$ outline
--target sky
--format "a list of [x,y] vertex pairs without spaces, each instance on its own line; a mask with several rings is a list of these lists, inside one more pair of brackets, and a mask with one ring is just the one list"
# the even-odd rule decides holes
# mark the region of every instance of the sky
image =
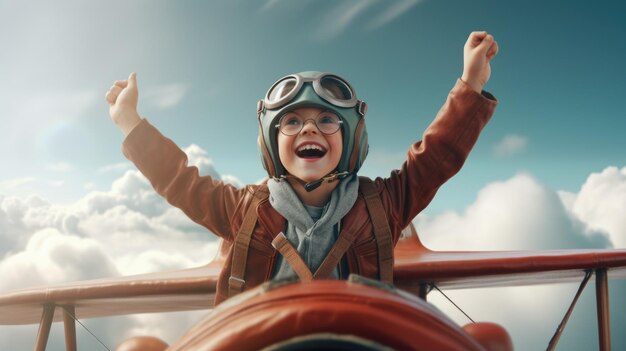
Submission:
[[[625,5],[617,1],[357,0],[169,1],[14,1],[0,0],[0,160],[0,292],[61,282],[197,266],[210,261],[217,245],[214,237],[163,201],[121,153],[123,135],[110,119],[104,95],[113,82],[137,71],[140,96],[139,113],[184,149],[201,172],[238,185],[258,182],[266,176],[257,152],[256,103],[275,80],[290,73],[311,70],[335,72],[349,81],[369,107],[366,119],[371,149],[360,175],[384,176],[401,165],[409,145],[420,139],[462,71],[463,45],[472,30],[486,30],[496,38],[500,51],[491,63],[492,75],[485,88],[499,100],[498,107],[461,172],[443,186],[429,207],[414,221],[426,245],[439,250],[519,250],[626,247],[626,118],[622,105],[626,98],[626,45]],[[476,319],[498,322],[508,328],[518,350],[544,349],[574,295],[577,284],[450,291],[450,295]],[[169,315],[145,315],[85,321],[111,347],[133,333],[159,335],[171,342],[202,315],[198,312]],[[562,350],[596,349],[595,296],[590,283],[559,344]],[[625,282],[610,282],[613,349],[626,349],[626,335],[616,332],[626,324]],[[29,327],[0,327],[0,349],[32,349],[36,329]],[[462,325],[468,323],[434,293],[428,298]],[[54,327],[48,348],[63,350],[62,332]],[[94,350],[89,336],[79,334],[79,346]]]

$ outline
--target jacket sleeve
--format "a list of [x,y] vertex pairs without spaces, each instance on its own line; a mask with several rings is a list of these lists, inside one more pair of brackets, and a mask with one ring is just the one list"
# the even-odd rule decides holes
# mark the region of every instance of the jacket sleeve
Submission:
[[171,140],[165,137],[145,119],[135,127],[123,142],[122,150],[125,156],[134,163],[141,172],[151,183],[155,190],[171,204],[181,209],[190,219],[207,228],[217,235],[228,240],[232,239],[230,221],[246,189],[239,189],[208,176],[200,176],[197,167],[188,165],[188,159],[185,153]]
[[407,158],[399,170],[394,170],[388,178],[376,180],[380,187],[385,187],[386,196],[386,207],[391,210],[391,221],[401,229],[405,228],[412,221],[414,217],[428,205],[433,198],[439,187],[459,171],[467,158],[480,133],[491,117],[497,104],[496,99],[489,93],[483,91],[481,95],[470,88],[466,83],[459,79],[449,94],[447,99],[434,120],[423,134],[422,140],[415,143],[409,148]]

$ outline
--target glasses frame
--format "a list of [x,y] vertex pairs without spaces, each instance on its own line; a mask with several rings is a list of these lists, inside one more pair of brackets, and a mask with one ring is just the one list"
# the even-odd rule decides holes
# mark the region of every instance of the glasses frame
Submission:
[[[332,135],[336,133],[341,129],[343,122],[342,118],[333,113],[338,119],[338,129],[331,133],[324,133],[317,123],[318,119],[322,114],[321,112],[319,115],[314,118],[309,118],[304,120],[301,125],[298,131],[292,134],[288,134],[283,131],[280,127],[282,121],[288,114],[283,114],[280,118],[277,125],[275,123],[275,128],[279,130],[283,135],[288,136],[293,136],[297,135],[301,132],[305,125],[309,120],[313,121],[316,128],[324,135]],[[326,112],[331,112],[329,111],[323,111]]]
[[[334,74],[325,72],[314,77],[308,78],[303,77],[298,74],[292,74],[284,77],[275,82],[268,90],[264,99],[264,107],[268,109],[275,109],[285,105],[291,101],[300,91],[305,83],[312,83],[313,89],[319,97],[336,106],[346,108],[355,107],[358,102],[355,91],[351,85],[344,79]],[[351,98],[347,100],[340,100],[327,93],[321,84],[322,79],[329,77],[335,79],[346,86],[349,90]],[[289,79],[296,79],[296,84],[286,95],[275,101],[270,101],[269,97],[274,88],[283,82]]]

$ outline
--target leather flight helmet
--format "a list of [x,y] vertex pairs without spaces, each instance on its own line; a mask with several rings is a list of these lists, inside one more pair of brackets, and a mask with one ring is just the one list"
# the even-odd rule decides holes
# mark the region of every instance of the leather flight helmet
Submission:
[[339,163],[335,171],[342,172],[357,173],[364,161],[368,152],[368,141],[364,118],[368,107],[364,101],[357,100],[355,91],[346,80],[334,74],[321,72],[307,71],[286,76],[277,81],[268,91],[263,99],[258,101],[257,108],[259,127],[258,147],[263,166],[271,177],[285,176],[287,172],[280,161],[279,156],[277,139],[279,130],[276,126],[283,114],[296,108],[303,107],[316,107],[333,112],[342,119],[343,150]]

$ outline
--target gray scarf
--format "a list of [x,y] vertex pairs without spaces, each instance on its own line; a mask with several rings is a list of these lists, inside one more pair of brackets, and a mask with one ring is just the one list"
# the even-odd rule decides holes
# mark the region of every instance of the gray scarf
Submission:
[[[297,250],[313,274],[318,268],[336,241],[337,225],[353,206],[357,198],[359,181],[356,174],[352,174],[341,180],[339,185],[333,191],[330,199],[324,207],[320,219],[315,222],[290,185],[286,180],[270,179],[267,184],[270,193],[269,200],[274,209],[282,215],[288,222],[286,236],[289,241]],[[279,255],[278,268],[273,279],[280,279],[297,276],[290,265]],[[336,269],[332,275],[337,278]]]

